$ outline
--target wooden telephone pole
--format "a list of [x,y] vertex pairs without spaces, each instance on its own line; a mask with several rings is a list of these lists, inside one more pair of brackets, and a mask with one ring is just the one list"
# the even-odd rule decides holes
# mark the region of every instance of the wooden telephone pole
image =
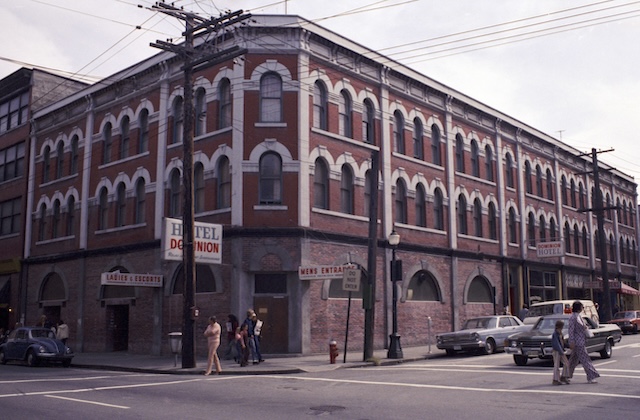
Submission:
[[174,53],[184,58],[183,69],[184,73],[183,130],[183,189],[184,195],[183,218],[183,265],[184,279],[183,302],[182,359],[182,368],[192,368],[196,366],[195,358],[195,320],[199,314],[195,302],[196,279],[195,274],[195,260],[193,239],[194,235],[193,154],[194,107],[193,102],[193,73],[196,68],[202,66],[210,66],[246,52],[237,46],[221,51],[211,51],[204,47],[196,49],[194,43],[195,37],[213,33],[217,35],[213,37],[215,41],[218,33],[233,25],[250,18],[251,14],[244,14],[242,10],[226,14],[216,18],[206,18],[159,1],[151,9],[185,21],[184,44],[175,45],[168,42],[158,41],[149,45]]

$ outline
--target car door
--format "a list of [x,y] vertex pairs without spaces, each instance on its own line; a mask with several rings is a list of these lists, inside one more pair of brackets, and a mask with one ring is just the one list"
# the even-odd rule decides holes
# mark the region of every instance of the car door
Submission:
[[593,333],[593,337],[586,337],[586,346],[587,352],[592,352],[599,351],[604,343],[607,337],[606,333],[598,328],[595,323],[591,318],[587,317],[582,317],[584,323]]
[[12,340],[9,347],[8,358],[15,359],[24,359],[27,350],[29,346],[29,335],[27,329],[18,329],[16,333],[14,340]]
[[499,322],[499,329],[496,335],[496,339],[498,347],[502,347],[506,338],[511,335],[519,332],[518,326],[519,324],[513,319],[509,315],[504,317],[500,317]]

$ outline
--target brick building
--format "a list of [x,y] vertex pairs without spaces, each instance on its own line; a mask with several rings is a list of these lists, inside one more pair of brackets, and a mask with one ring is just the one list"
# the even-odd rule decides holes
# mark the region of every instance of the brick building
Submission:
[[[468,316],[518,310],[523,303],[561,298],[603,298],[597,289],[600,255],[595,254],[596,222],[588,208],[593,198],[592,160],[556,139],[360,45],[296,16],[257,16],[254,23],[216,40],[221,48],[239,45],[243,53],[234,59],[199,67],[194,76],[195,135],[194,144],[194,197],[196,221],[224,225],[222,264],[197,266],[196,302],[203,314],[197,322],[198,352],[207,349],[201,332],[210,313],[225,321],[227,313],[243,316],[247,308],[254,308],[265,323],[262,349],[267,353],[311,353],[325,351],[330,338],[343,341],[348,303],[339,280],[300,280],[298,267],[355,263],[367,268],[369,210],[373,187],[379,190],[374,347],[385,348],[391,328],[392,292],[388,269],[392,251],[386,239],[394,229],[401,237],[396,256],[404,262],[398,307],[399,332],[404,346],[427,343],[427,317],[431,317],[433,333],[457,329]],[[43,312],[53,319],[64,318],[71,327],[70,343],[79,351],[123,350],[156,354],[168,352],[167,334],[182,326],[182,263],[162,260],[163,218],[181,218],[183,87],[182,61],[165,51],[33,113],[26,216],[22,317],[30,324]],[[600,185],[607,204],[620,206],[606,214],[607,259],[611,276],[636,288],[637,242],[636,184],[631,176],[605,166]],[[102,285],[102,273],[114,272],[162,275],[162,287]],[[362,349],[364,320],[358,293],[350,315],[350,350]],[[537,257],[539,243],[561,243],[562,257]],[[380,161],[378,185],[372,185],[372,156],[377,153]]]

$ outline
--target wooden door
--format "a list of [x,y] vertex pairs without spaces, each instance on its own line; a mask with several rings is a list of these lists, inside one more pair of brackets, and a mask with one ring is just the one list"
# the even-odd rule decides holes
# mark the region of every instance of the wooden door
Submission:
[[288,337],[289,333],[288,322],[288,296],[256,296],[254,299],[254,309],[258,318],[264,322],[261,332],[260,347],[262,354],[280,354],[288,352]]

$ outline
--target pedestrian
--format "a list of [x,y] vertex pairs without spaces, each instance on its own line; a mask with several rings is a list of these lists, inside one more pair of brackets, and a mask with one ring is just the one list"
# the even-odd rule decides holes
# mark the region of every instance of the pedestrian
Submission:
[[56,338],[63,342],[66,345],[67,340],[69,336],[69,327],[62,319],[58,321],[56,336]]
[[255,313],[253,309],[247,309],[247,316],[243,323],[247,325],[248,346],[253,364],[259,364],[260,360],[257,353],[255,339],[255,325],[253,319]]
[[208,361],[207,368],[204,375],[210,375],[215,362],[216,374],[217,375],[221,373],[221,365],[217,354],[217,350],[220,344],[221,327],[220,327],[215,316],[211,316],[209,319],[209,324],[203,334],[207,337],[208,345]]
[[248,326],[245,322],[239,327],[237,328],[236,335],[236,342],[238,357],[238,361],[241,367],[247,366],[248,362],[249,353],[248,338]]
[[235,338],[236,331],[239,325],[239,322],[236,316],[232,314],[228,314],[228,319],[226,323],[227,342],[227,348],[225,352],[224,358],[228,360],[232,358],[237,362],[239,355],[236,350],[236,336]]
[[[569,384],[570,382],[568,378],[567,380],[569,363],[565,353],[565,349],[563,333],[564,322],[562,320],[558,320],[555,325],[555,329],[552,335],[552,346],[553,350],[552,352],[554,364],[552,385],[556,385]],[[560,363],[562,363],[562,375],[560,375]]]
[[262,336],[261,334],[263,322],[257,318],[257,315],[254,311],[252,319],[254,323],[254,338],[257,357],[259,362],[264,362],[264,359],[262,357],[260,345]]
[[520,320],[524,321],[529,311],[528,306],[527,304],[523,304],[522,308],[519,312],[518,316]]
[[583,321],[580,314],[583,308],[583,304],[579,301],[574,301],[572,307],[572,314],[568,322],[569,342],[572,352],[569,361],[569,365],[568,378],[572,378],[575,369],[578,363],[581,363],[586,374],[588,383],[593,384],[597,383],[596,379],[600,376],[593,365],[586,349],[586,342],[588,326]]

